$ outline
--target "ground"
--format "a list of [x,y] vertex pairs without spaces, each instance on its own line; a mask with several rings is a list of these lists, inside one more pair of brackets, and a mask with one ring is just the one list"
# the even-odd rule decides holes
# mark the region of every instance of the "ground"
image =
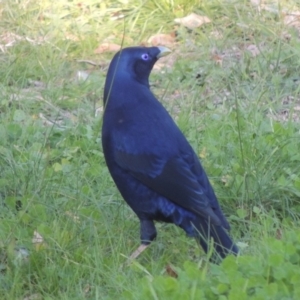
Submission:
[[[300,111],[299,80],[300,18],[299,1],[249,1],[110,1],[28,1],[1,1],[0,58],[1,62],[0,77],[0,207],[0,299],[169,299],[267,299],[300,298],[298,289],[300,256],[299,240],[300,158]],[[112,56],[119,48],[133,45],[164,45],[172,49],[172,54],[158,62],[151,76],[151,88],[172,115],[200,157],[213,185],[222,207],[232,226],[232,235],[242,251],[239,258],[228,257],[221,266],[212,266],[193,239],[188,239],[181,230],[172,225],[158,224],[158,238],[139,258],[128,265],[126,259],[139,244],[139,222],[120,196],[106,168],[100,143],[103,89],[107,67]],[[181,19],[193,13],[192,17]]]

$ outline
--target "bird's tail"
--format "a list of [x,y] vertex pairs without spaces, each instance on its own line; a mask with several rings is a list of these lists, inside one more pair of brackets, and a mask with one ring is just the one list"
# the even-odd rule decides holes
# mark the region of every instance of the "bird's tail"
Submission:
[[226,230],[222,226],[218,226],[214,225],[207,220],[203,219],[198,219],[193,225],[195,226],[199,240],[200,245],[201,245],[206,253],[210,253],[210,249],[213,244],[214,250],[210,259],[211,261],[216,262],[230,254],[237,255],[239,251],[237,246],[236,246]]

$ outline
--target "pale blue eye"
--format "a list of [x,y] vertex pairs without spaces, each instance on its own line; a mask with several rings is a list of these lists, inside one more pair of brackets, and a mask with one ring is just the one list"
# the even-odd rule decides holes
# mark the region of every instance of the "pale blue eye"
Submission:
[[144,54],[142,54],[141,58],[146,61],[149,59],[149,55],[146,53]]

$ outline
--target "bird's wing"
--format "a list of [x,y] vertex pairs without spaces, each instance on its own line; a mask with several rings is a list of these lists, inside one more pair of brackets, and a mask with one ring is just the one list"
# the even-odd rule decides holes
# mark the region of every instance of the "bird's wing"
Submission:
[[[214,207],[214,200],[209,199],[205,193],[205,185],[209,184],[206,176],[195,154],[175,156],[167,161],[164,161],[157,156],[148,154],[131,154],[121,151],[115,151],[115,159],[117,163],[121,168],[126,170],[138,180],[156,192],[182,207],[203,217],[208,218],[216,225],[221,225],[222,222],[213,209],[218,209],[218,207]],[[201,175],[205,178],[203,186],[201,184]],[[203,174],[199,174],[199,168]]]

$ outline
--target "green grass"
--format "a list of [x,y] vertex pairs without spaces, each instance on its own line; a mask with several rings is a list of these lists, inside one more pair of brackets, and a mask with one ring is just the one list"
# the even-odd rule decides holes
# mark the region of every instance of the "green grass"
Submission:
[[[297,298],[298,289],[287,284],[298,280],[294,266],[299,267],[298,233],[300,206],[300,196],[299,41],[297,28],[284,25],[284,11],[295,10],[300,1],[280,1],[280,7],[269,1],[267,6],[279,10],[279,14],[266,9],[260,12],[247,1],[92,1],[42,1],[4,1],[0,3],[0,44],[13,43],[0,53],[0,223],[0,299],[167,299],[164,291],[170,291],[171,299],[278,299],[293,295]],[[169,33],[176,28],[178,43],[174,46],[175,62],[171,68],[167,65],[163,72],[154,71],[151,77],[154,92],[172,114],[200,157],[232,226],[232,235],[241,246],[241,257],[236,260],[229,258],[220,268],[208,265],[204,254],[193,239],[188,239],[180,229],[172,225],[158,224],[158,239],[130,266],[124,265],[126,259],[139,244],[139,222],[120,196],[106,168],[100,143],[101,113],[95,117],[95,110],[102,107],[102,95],[107,65],[112,57],[111,53],[95,54],[94,50],[107,38],[109,42],[121,44],[125,31],[124,46],[144,43],[155,33]],[[245,283],[234,283],[237,277],[243,277],[243,266],[254,276],[249,282],[256,285],[254,277],[260,275],[266,286],[250,292],[243,298],[234,298],[235,289]],[[212,22],[192,31],[174,24],[174,18],[185,16],[191,12],[208,16]],[[178,271],[179,279],[169,278],[165,270],[168,264]],[[101,67],[91,67],[76,61],[83,59],[101,62]],[[89,71],[91,76],[85,81],[77,81],[77,71]],[[246,50],[249,45],[256,45],[261,52],[256,57]],[[32,243],[35,230],[44,238],[43,243]],[[126,19],[111,20],[111,15],[117,12],[125,13]],[[280,277],[272,276],[281,269],[287,271]],[[249,260],[262,272],[255,274]],[[222,64],[216,63],[216,55],[222,58]],[[290,294],[278,294],[280,291],[291,290]],[[193,276],[201,281],[191,284]]]

